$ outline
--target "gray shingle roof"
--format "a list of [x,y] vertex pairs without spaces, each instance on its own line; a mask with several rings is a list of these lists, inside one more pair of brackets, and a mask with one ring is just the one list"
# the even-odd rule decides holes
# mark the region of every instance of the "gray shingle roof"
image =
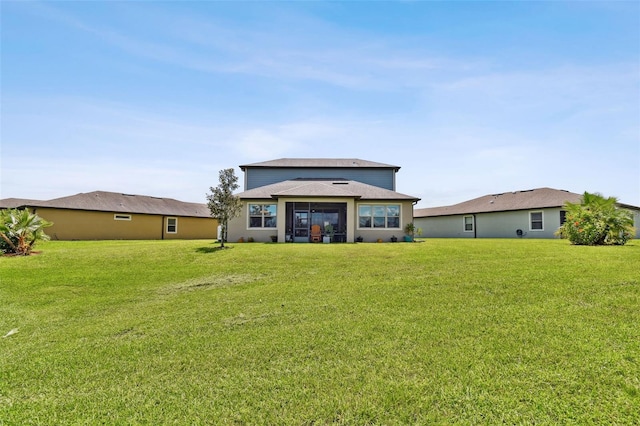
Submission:
[[[210,213],[206,204],[184,202],[173,199],[139,195],[134,195],[101,191],[86,193],[80,193],[75,195],[44,201],[23,200],[27,202],[16,207],[26,206],[31,207],[48,207],[53,208],[124,213],[151,214],[190,217],[210,217]],[[5,201],[0,199],[0,204]]]
[[378,200],[405,200],[418,201],[419,199],[412,196],[351,180],[339,179],[304,179],[300,178],[276,183],[253,189],[237,194],[242,199],[263,199],[285,197],[328,197],[351,198]]
[[582,195],[566,191],[549,188],[540,188],[536,189],[487,195],[450,206],[414,209],[414,217],[429,217],[453,215],[505,211],[536,209],[540,208],[561,207],[567,202],[576,203],[580,203]]
[[0,209],[15,208],[21,207],[27,205],[32,205],[32,203],[39,203],[43,201],[29,199],[13,198],[7,198],[5,199],[0,199]]
[[259,167],[272,168],[391,168],[397,171],[401,168],[398,166],[380,163],[353,158],[349,159],[333,158],[283,158],[279,159],[245,165],[241,165],[240,169],[244,171],[247,168],[255,168]]

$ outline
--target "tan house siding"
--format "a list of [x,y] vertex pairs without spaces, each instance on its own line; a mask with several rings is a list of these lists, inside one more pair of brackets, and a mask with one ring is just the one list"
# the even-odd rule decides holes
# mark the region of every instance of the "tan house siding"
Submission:
[[[78,210],[38,207],[36,211],[38,215],[48,221],[53,222],[53,226],[46,229],[46,233],[54,240],[109,240],[126,239],[130,240],[149,239],[186,239],[217,238],[217,221],[211,218],[193,218],[177,217],[177,232],[173,234],[166,233],[166,223],[165,216],[159,215],[136,214]],[[116,220],[114,215],[125,216],[130,216],[132,220]]]
[[218,224],[217,220],[210,218],[180,217],[177,217],[177,233],[168,233],[166,228],[167,218],[172,216],[168,216],[164,218],[165,223],[164,232],[164,239],[217,239],[217,228]]

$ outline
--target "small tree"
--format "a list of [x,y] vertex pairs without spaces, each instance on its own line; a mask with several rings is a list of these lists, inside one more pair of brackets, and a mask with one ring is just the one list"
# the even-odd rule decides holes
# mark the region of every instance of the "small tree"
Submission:
[[634,236],[633,217],[630,211],[617,207],[618,200],[614,197],[605,198],[602,194],[585,192],[580,204],[565,203],[566,215],[566,221],[558,230],[556,234],[563,238],[569,239],[572,244],[579,245],[623,245]]
[[207,194],[208,206],[212,217],[217,219],[222,229],[221,242],[222,249],[227,238],[228,221],[239,215],[241,210],[241,201],[237,196],[233,195],[233,191],[239,188],[238,180],[233,168],[230,168],[219,171],[219,186],[210,188],[211,194]]
[[13,253],[26,256],[30,254],[35,244],[39,241],[43,241],[49,238],[44,232],[44,228],[52,225],[52,223],[48,222],[37,215],[31,213],[26,209],[5,209],[0,211],[0,249],[6,253]]

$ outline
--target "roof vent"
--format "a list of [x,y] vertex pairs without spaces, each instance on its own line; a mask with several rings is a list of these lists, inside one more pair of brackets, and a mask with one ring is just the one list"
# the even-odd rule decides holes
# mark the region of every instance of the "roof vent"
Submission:
[[350,183],[343,181],[341,182],[333,182],[333,185],[347,185]]

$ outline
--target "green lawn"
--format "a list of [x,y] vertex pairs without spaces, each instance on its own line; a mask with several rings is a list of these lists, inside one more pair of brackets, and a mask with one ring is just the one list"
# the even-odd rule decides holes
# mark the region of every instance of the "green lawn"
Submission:
[[0,339],[0,424],[393,424],[632,424],[640,418],[640,241],[620,247],[579,247],[557,240],[428,240],[419,243],[347,244],[233,244],[225,251],[208,241],[49,242],[36,247],[43,253],[24,258],[0,258],[0,337],[15,329],[19,332]]

